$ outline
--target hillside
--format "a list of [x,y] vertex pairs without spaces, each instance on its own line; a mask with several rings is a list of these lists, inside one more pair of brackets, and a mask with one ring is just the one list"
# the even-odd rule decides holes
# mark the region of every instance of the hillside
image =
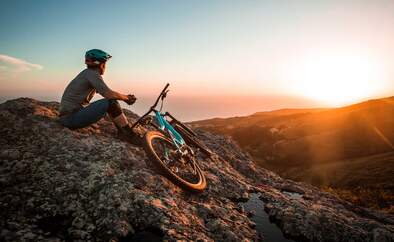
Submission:
[[[257,194],[264,205],[257,209],[266,211],[271,220],[275,222],[286,236],[297,241],[394,241],[394,216],[354,205],[309,185],[284,179],[264,168],[256,167],[251,157],[246,154],[230,139],[199,130],[200,139],[220,156],[201,164],[208,180],[208,188],[201,195],[186,193],[149,168],[149,163],[142,149],[128,144],[115,138],[115,129],[108,119],[101,120],[97,125],[74,131],[62,127],[57,121],[58,102],[42,102],[27,98],[21,98],[0,104],[0,159],[0,241],[137,241],[143,240],[161,241],[264,241],[266,236],[257,232],[252,215],[246,212],[240,203]],[[137,116],[127,112],[128,119],[132,120]]]
[[[377,177],[382,176],[390,185],[383,188],[384,192],[388,196],[385,202],[377,207],[389,209],[394,209],[393,199],[394,195],[393,190],[394,182],[390,174],[394,174],[393,152],[394,148],[394,97],[388,97],[364,102],[340,108],[328,109],[291,109],[257,113],[251,116],[226,119],[218,119],[193,122],[192,126],[232,137],[244,150],[248,151],[259,164],[289,178],[310,182],[315,185],[322,186],[332,186],[336,188],[348,188],[340,180],[336,174],[345,173],[352,177],[353,187],[365,186],[370,187],[380,187],[375,182]],[[375,168],[383,173],[369,172],[363,172],[368,166],[375,164],[382,167]],[[352,166],[348,165],[340,165],[360,158],[363,165]],[[379,156],[373,156],[386,153],[391,158],[386,162],[381,162]]]

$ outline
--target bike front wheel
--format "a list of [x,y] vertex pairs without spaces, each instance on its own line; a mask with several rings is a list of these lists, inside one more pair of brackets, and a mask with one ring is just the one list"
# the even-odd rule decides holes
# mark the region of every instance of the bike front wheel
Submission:
[[207,184],[206,179],[201,169],[198,164],[194,159],[193,154],[187,155],[181,155],[173,141],[161,132],[155,131],[151,131],[146,133],[144,141],[144,148],[150,161],[151,161],[156,169],[176,185],[186,190],[196,192],[201,192],[206,188]]

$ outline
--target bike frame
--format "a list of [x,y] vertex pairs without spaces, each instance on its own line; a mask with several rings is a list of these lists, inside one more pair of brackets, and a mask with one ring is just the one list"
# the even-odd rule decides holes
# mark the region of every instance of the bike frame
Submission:
[[156,120],[159,125],[160,130],[164,131],[168,130],[166,131],[170,134],[171,138],[179,150],[185,143],[184,139],[182,137],[174,128],[164,117],[159,111],[155,110],[153,110],[155,114]]
[[153,106],[150,107],[149,111],[139,118],[131,127],[132,129],[136,126],[147,116],[152,112],[154,112],[156,120],[159,126],[158,128],[162,131],[167,131],[176,147],[177,147],[178,151],[181,151],[181,147],[185,145],[186,143],[183,138],[174,128],[165,118],[165,116],[168,116],[173,117],[168,113],[163,114],[159,111],[155,109],[160,99],[163,101],[164,97],[165,98],[168,91],[169,84],[167,84],[158,97],[153,105]]

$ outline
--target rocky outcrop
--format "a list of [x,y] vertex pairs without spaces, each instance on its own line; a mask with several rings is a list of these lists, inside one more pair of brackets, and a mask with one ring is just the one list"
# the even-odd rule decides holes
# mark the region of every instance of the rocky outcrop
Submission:
[[[201,194],[191,194],[180,189],[151,169],[143,149],[126,143],[116,138],[116,131],[109,119],[103,119],[96,125],[78,130],[70,130],[61,126],[57,121],[58,102],[41,102],[27,98],[21,98],[0,104],[0,216],[0,241],[138,241],[142,238],[151,240],[224,241],[256,241],[265,239],[255,229],[255,225],[239,203],[248,199],[251,193],[259,193],[265,205],[265,209],[286,235],[298,241],[394,241],[394,218],[389,215],[357,207],[308,185],[283,179],[270,171],[255,166],[249,155],[245,154],[229,139],[198,130],[200,137],[219,157],[203,162],[202,166],[208,181],[208,189]],[[133,113],[127,112],[130,121],[137,117]]]

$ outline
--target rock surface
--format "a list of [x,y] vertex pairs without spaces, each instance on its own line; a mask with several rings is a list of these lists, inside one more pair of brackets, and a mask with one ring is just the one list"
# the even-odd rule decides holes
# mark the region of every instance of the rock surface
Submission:
[[[97,125],[73,131],[63,127],[57,122],[57,102],[42,102],[27,98],[20,98],[0,104],[0,216],[0,241],[137,241],[142,238],[154,240],[217,241],[264,241],[264,235],[259,235],[254,224],[239,203],[248,199],[251,193],[260,193],[267,212],[287,236],[297,241],[372,241],[381,242],[394,240],[394,218],[390,215],[358,207],[308,185],[283,179],[270,171],[255,166],[249,155],[244,153],[229,139],[198,130],[201,140],[220,156],[205,162],[202,167],[208,180],[208,189],[201,194],[191,194],[183,191],[151,169],[143,149],[126,143],[116,138],[116,131],[109,119],[102,119]],[[136,115],[126,112],[130,120],[136,119]],[[301,196],[290,196],[294,191]]]

